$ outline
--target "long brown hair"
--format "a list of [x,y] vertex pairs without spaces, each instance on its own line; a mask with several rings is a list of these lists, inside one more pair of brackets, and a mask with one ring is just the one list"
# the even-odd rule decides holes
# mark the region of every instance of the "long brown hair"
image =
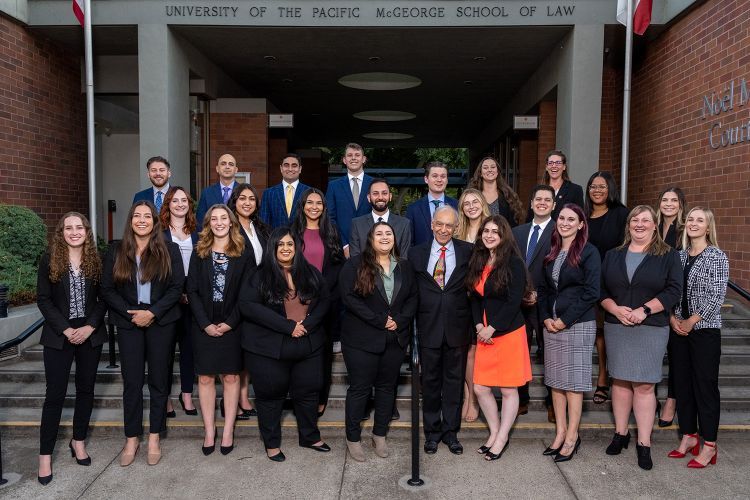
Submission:
[[[492,215],[482,222],[469,264],[469,269],[465,283],[469,290],[473,290],[483,274],[484,268],[488,264],[492,266],[493,270],[485,286],[497,292],[502,292],[510,285],[511,276],[510,261],[513,256],[521,258],[520,252],[517,247],[508,221],[500,215]],[[489,264],[490,252],[485,245],[481,236],[488,222],[497,224],[500,242],[495,252],[494,261]]]
[[653,208],[647,205],[639,205],[631,210],[626,220],[625,227],[625,234],[623,243],[617,250],[627,249],[631,242],[632,238],[629,229],[629,224],[634,217],[642,213],[647,212],[651,215],[653,221],[656,226],[651,240],[644,251],[649,254],[659,256],[667,254],[672,248],[664,242],[661,233],[656,225],[657,217]]
[[188,191],[180,186],[171,186],[167,192],[162,205],[159,218],[162,226],[166,231],[170,228],[171,218],[171,214],[169,207],[172,200],[178,191],[183,191],[188,199],[188,211],[185,217],[185,224],[183,228],[184,235],[189,235],[197,228],[197,221],[194,210],[195,203]]
[[371,294],[375,288],[376,280],[382,269],[377,261],[376,254],[373,244],[374,234],[375,230],[380,226],[386,226],[392,230],[394,235],[394,244],[392,249],[390,255],[399,260],[399,253],[395,236],[395,232],[392,226],[386,222],[382,221],[374,224],[368,233],[366,245],[361,255],[359,265],[357,269],[356,281],[354,287],[354,292],[362,296],[367,296]]
[[93,238],[93,234],[89,220],[79,212],[71,211],[63,215],[57,224],[54,231],[50,248],[50,259],[49,280],[53,283],[58,283],[69,270],[70,263],[68,246],[64,238],[64,232],[65,220],[70,217],[78,217],[82,222],[86,233],[82,251],[81,270],[85,277],[95,282],[100,280],[102,267],[101,260],[95,243]]
[[498,171],[498,175],[496,179],[496,184],[499,195],[507,202],[513,214],[517,224],[523,223],[526,215],[526,210],[518,196],[500,174],[500,168],[499,164],[495,158],[491,156],[484,156],[479,162],[469,182],[468,187],[483,191],[484,181],[481,175],[481,165],[486,160],[490,160],[494,162]]
[[199,235],[199,239],[196,248],[197,255],[201,258],[207,258],[211,253],[214,240],[214,235],[210,225],[211,217],[213,212],[220,209],[226,211],[229,217],[231,225],[229,232],[229,239],[224,252],[228,257],[237,257],[241,256],[245,248],[245,240],[240,231],[240,225],[236,216],[233,211],[223,204],[215,204],[209,208],[204,217],[203,223],[203,227]]
[[136,259],[136,253],[137,247],[134,233],[132,227],[132,220],[136,208],[142,206],[148,207],[151,213],[153,222],[153,228],[146,246],[140,256],[140,278],[142,283],[149,282],[157,279],[164,282],[172,273],[171,260],[167,246],[162,234],[162,228],[153,203],[144,199],[133,204],[129,211],[123,235],[115,260],[113,270],[113,278],[116,283],[124,283],[132,281],[133,270],[137,268]]

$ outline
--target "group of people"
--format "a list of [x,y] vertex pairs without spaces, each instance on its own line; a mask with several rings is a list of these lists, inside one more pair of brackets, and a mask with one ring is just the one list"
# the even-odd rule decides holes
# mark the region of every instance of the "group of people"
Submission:
[[[490,462],[500,458],[509,445],[509,434],[517,416],[528,412],[531,371],[530,347],[535,333],[538,360],[543,361],[549,418],[556,426],[556,437],[543,452],[558,462],[571,460],[581,444],[579,432],[584,393],[592,390],[592,352],[596,344],[599,366],[593,402],[604,403],[611,393],[616,432],[605,453],[616,455],[629,445],[628,419],[632,410],[637,423],[637,461],[642,468],[651,469],[650,441],[664,354],[669,351],[669,394],[658,421],[670,426],[676,410],[683,439],[669,457],[694,456],[690,468],[716,463],[719,404],[720,309],[728,280],[728,260],[717,246],[714,214],[706,207],[688,208],[680,188],[666,188],[655,209],[641,204],[629,211],[619,200],[614,180],[607,171],[593,174],[584,189],[569,180],[566,156],[558,150],[547,154],[544,183],[533,188],[528,210],[503,178],[496,159],[483,157],[458,201],[446,195],[448,167],[437,161],[425,165],[426,195],[407,207],[405,218],[390,212],[391,192],[388,181],[366,175],[363,147],[352,143],[345,147],[346,175],[330,182],[326,193],[301,184],[302,158],[288,153],[280,165],[282,182],[265,190],[261,198],[253,186],[236,182],[237,161],[224,153],[215,165],[220,181],[204,190],[196,207],[186,188],[170,185],[169,161],[155,156],[146,164],[151,187],[135,195],[121,240],[110,245],[104,258],[99,257],[87,217],[72,211],[62,216],[39,267],[38,304],[46,320],[42,336],[47,387],[40,432],[39,483],[48,484],[52,478],[51,461],[72,362],[76,361],[76,397],[71,454],[81,466],[92,463],[85,449],[99,355],[106,337],[104,315],[116,326],[122,370],[125,443],[119,460],[122,467],[134,463],[143,433],[143,384],[148,383],[149,425],[146,463],[156,465],[161,459],[160,435],[174,412],[170,398],[176,347],[179,343],[180,405],[187,415],[198,415],[191,396],[197,374],[199,407],[205,429],[202,454],[233,452],[235,421],[256,415],[268,459],[278,462],[286,460],[281,448],[281,417],[286,399],[292,399],[300,446],[324,453],[330,451],[317,426],[328,400],[333,352],[341,351],[349,374],[345,408],[346,445],[353,460],[368,460],[361,429],[374,393],[372,447],[379,458],[390,454],[386,438],[391,419],[397,418],[396,387],[411,334],[419,335],[423,392],[424,451],[434,455],[442,442],[452,454],[464,453],[458,435],[462,421],[475,421],[482,409],[490,434],[477,452]],[[219,408],[225,423],[219,436],[216,423],[217,376],[223,385]],[[253,384],[255,409],[249,401],[249,385]],[[492,389],[501,393],[500,408]]]

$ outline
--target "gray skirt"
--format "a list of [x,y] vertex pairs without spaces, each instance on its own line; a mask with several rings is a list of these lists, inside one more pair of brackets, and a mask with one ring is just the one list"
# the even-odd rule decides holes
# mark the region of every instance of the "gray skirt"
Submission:
[[544,328],[544,381],[545,385],[559,390],[584,392],[592,390],[592,355],[596,334],[596,320],[579,323],[576,323],[569,328],[557,333],[551,333]]
[[604,334],[607,357],[607,368],[612,378],[631,382],[646,383],[659,383],[662,379],[662,366],[669,336],[669,326],[659,327],[645,325],[629,326],[605,322],[604,327]]

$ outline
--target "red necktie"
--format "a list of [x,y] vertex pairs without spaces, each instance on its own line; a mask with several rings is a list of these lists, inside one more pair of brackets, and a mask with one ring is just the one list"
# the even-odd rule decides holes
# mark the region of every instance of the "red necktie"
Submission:
[[440,249],[441,252],[434,269],[433,273],[433,277],[437,284],[443,289],[445,285],[446,258],[446,247],[442,246]]

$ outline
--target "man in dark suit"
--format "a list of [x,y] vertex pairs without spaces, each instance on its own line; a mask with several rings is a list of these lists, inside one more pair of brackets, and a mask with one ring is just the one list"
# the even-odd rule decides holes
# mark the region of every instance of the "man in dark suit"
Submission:
[[431,223],[435,209],[446,204],[458,210],[458,200],[445,195],[445,190],[448,185],[448,168],[443,162],[430,162],[425,167],[424,181],[428,186],[428,194],[411,204],[407,209],[406,217],[412,222],[412,241],[415,246],[434,239],[431,229]]
[[[538,288],[544,279],[544,258],[549,253],[552,234],[555,228],[555,221],[551,218],[555,205],[555,193],[553,188],[547,185],[536,185],[532,191],[531,211],[534,215],[531,222],[513,228],[513,235],[525,261],[535,288]],[[529,344],[531,346],[532,331],[536,333],[536,338],[538,349],[537,359],[542,362],[544,345],[543,336],[543,325],[539,318],[537,303],[523,308]],[[529,394],[529,383],[519,388],[519,407],[518,414],[522,415],[528,412]],[[549,390],[545,402],[548,409],[548,419],[554,420]]]
[[436,452],[440,441],[446,444],[452,454],[461,454],[464,450],[457,437],[460,425],[467,354],[471,339],[472,328],[470,306],[465,284],[473,244],[451,238],[458,223],[458,213],[451,207],[443,205],[437,208],[431,223],[433,239],[412,248],[408,255],[417,279],[419,290],[419,305],[416,317],[422,363],[423,421],[425,436],[424,451],[430,455]]
[[337,226],[341,237],[345,255],[349,258],[349,236],[351,232],[351,222],[353,218],[368,214],[371,210],[371,206],[367,198],[372,177],[364,173],[364,166],[367,159],[361,145],[354,143],[348,143],[342,160],[347,169],[347,175],[329,183],[326,195],[326,202],[330,218]]
[[171,174],[171,168],[169,162],[164,158],[160,156],[153,156],[147,161],[146,168],[147,174],[152,185],[153,186],[136,193],[133,199],[133,204],[139,201],[151,201],[155,206],[158,214],[162,205],[170,186],[169,181]]
[[260,215],[261,219],[274,230],[276,227],[292,225],[301,195],[310,187],[299,181],[302,169],[302,162],[299,156],[293,153],[289,153],[284,156],[280,165],[282,180],[280,184],[265,189],[263,193]]
[[202,229],[203,220],[206,213],[211,206],[215,204],[227,204],[229,199],[236,184],[235,178],[238,170],[236,159],[230,154],[224,154],[219,157],[215,168],[219,177],[219,182],[209,186],[202,190],[197,210],[197,215],[198,230]]
[[349,250],[351,258],[358,255],[366,245],[368,233],[375,222],[384,221],[392,226],[395,234],[396,242],[401,257],[406,257],[411,246],[412,231],[410,222],[407,218],[391,213],[389,207],[392,197],[387,179],[377,178],[372,180],[367,198],[372,207],[372,211],[368,214],[352,219],[349,242]]

